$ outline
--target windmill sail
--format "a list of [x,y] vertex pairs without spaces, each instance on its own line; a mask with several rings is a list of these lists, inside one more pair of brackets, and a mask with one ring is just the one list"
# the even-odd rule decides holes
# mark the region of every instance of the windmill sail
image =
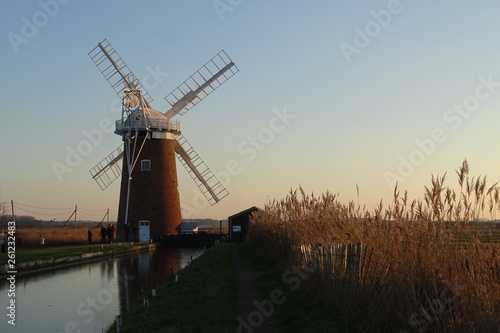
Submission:
[[102,190],[106,189],[113,181],[121,175],[122,169],[122,163],[118,163],[123,159],[123,153],[122,146],[120,146],[102,160],[89,171],[91,174],[93,179],[95,180]]
[[[115,134],[121,135],[123,140],[127,142],[134,137],[132,130],[135,130],[136,139],[139,131],[143,134],[148,133],[137,152],[135,147],[131,150],[127,150],[127,155],[132,157],[128,164],[128,174],[132,173],[132,168],[140,154],[147,138],[152,140],[153,146],[156,139],[162,139],[175,140],[175,153],[192,178],[212,206],[229,194],[225,188],[210,170],[186,140],[180,133],[180,123],[170,119],[178,114],[184,114],[239,71],[234,63],[223,50],[217,54],[180,85],[165,98],[170,105],[170,109],[164,114],[152,109],[150,105],[152,99],[135,76],[107,40],[104,40],[89,52],[89,56],[104,77],[122,100],[122,119],[117,121]],[[124,148],[120,146],[90,170],[92,177],[98,184],[103,191],[122,174],[122,160],[124,156]],[[120,205],[125,211],[124,221],[128,221],[128,211],[129,199],[128,194],[126,200],[120,201]],[[129,176],[128,185],[130,192],[131,180]],[[170,150],[169,155],[173,158],[174,151]]]
[[230,193],[225,188],[206,165],[204,162],[182,135],[176,136],[176,145],[175,150],[180,161],[186,169],[209,203],[213,205],[217,203]]
[[223,50],[222,50],[168,95],[165,98],[171,107],[165,114],[169,119],[178,114],[183,115],[239,71],[235,64]]
[[93,62],[121,99],[131,91],[140,90],[142,95],[149,105],[153,100],[140,83],[139,81],[106,39],[100,43],[92,50],[88,53]]

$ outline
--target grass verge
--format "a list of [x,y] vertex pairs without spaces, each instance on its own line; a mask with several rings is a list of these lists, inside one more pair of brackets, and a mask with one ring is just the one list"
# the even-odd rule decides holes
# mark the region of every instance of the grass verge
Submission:
[[[121,245],[115,244],[105,244],[101,250],[101,244],[86,245],[82,245],[60,246],[54,247],[32,248],[16,247],[16,264],[20,264],[25,262],[37,260],[56,259],[72,256],[76,256],[88,253],[93,253],[103,251],[105,255],[106,253],[127,250],[136,247],[144,246],[140,243],[122,243]],[[0,265],[6,265],[8,260],[7,253],[0,254]]]
[[[232,244],[223,243],[210,248],[208,252],[192,262],[192,264],[179,272],[179,279],[177,283],[172,275],[157,291],[156,297],[149,299],[149,307],[143,307],[142,300],[129,312],[122,315],[122,332],[218,332],[233,332],[236,325],[234,307],[236,297],[235,272],[231,256]],[[107,332],[116,332],[116,327],[112,326]]]
[[261,294],[265,299],[275,290],[280,290],[283,294],[285,299],[283,303],[274,306],[274,311],[271,319],[281,331],[290,333],[297,332],[348,332],[342,319],[333,308],[314,295],[302,285],[302,281],[308,278],[308,273],[292,267],[288,270],[281,272],[276,269],[277,265],[268,258],[255,251],[248,243],[238,245],[241,256],[246,264],[251,268],[256,270],[261,273],[257,279],[256,284]]

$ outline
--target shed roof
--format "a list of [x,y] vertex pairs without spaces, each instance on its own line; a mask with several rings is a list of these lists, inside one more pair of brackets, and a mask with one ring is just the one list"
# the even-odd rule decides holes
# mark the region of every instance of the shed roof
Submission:
[[256,211],[259,209],[255,206],[252,207],[240,212],[228,217],[228,221],[230,219],[232,219],[241,215],[245,215],[250,213],[254,211]]
[[182,231],[183,230],[193,230],[197,228],[198,228],[198,222],[196,221],[186,221],[182,222],[180,227]]

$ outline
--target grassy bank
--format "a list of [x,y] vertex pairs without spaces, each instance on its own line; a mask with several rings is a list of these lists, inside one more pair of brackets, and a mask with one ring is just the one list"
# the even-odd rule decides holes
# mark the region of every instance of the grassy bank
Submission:
[[[157,291],[156,298],[149,297],[149,306],[144,308],[142,300],[129,312],[122,316],[122,332],[233,332],[236,325],[234,303],[236,299],[235,274],[231,256],[232,244],[220,244],[209,249],[207,253],[195,260],[187,267],[179,272],[179,279],[177,283],[172,275]],[[112,326],[108,332],[116,332],[116,328]]]
[[280,330],[282,332],[348,332],[343,320],[331,305],[314,295],[306,288],[302,288],[302,281],[309,278],[309,274],[305,271],[290,267],[288,270],[282,271],[278,269],[276,264],[267,257],[251,248],[248,243],[238,245],[240,253],[245,263],[249,267],[261,273],[257,279],[256,284],[263,298],[268,299],[272,292],[278,290],[282,292],[284,301],[282,304],[275,304],[273,313],[271,319]]
[[[271,319],[282,332],[346,332],[343,321],[331,306],[316,297],[305,288],[301,288],[296,279],[304,272],[298,273],[291,268],[286,280],[282,278],[283,272],[278,271],[274,263],[254,250],[248,244],[218,244],[179,273],[179,282],[172,276],[158,289],[156,298],[148,297],[150,305],[144,308],[142,297],[131,311],[122,316],[122,332],[234,332],[237,323],[235,319],[235,304],[237,293],[235,282],[236,278],[231,256],[232,247],[237,245],[245,265],[261,273],[255,283],[264,299],[274,290],[280,289],[286,299],[284,303],[276,306]],[[113,333],[117,331],[114,325],[107,331]]]
[[[16,265],[17,265],[32,261],[56,259],[67,257],[79,256],[88,253],[104,252],[104,255],[116,252],[126,251],[143,246],[141,243],[122,243],[121,245],[117,244],[106,244],[101,248],[101,244],[85,245],[78,245],[60,246],[37,248],[16,247]],[[0,253],[0,265],[4,265],[7,264],[7,253]]]

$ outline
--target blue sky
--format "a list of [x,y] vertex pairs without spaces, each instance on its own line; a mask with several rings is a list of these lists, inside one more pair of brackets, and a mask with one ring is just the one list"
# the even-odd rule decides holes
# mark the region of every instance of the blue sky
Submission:
[[[116,215],[120,185],[117,181],[103,192],[91,178],[88,170],[120,144],[120,137],[99,127],[101,122],[113,121],[121,117],[115,106],[117,96],[86,54],[101,41],[107,38],[136,76],[149,80],[154,109],[167,111],[167,103],[163,98],[216,53],[223,48],[241,69],[238,74],[180,119],[184,135],[214,173],[224,176],[230,195],[212,208],[194,196],[195,185],[182,167],[178,165],[181,200],[185,217],[221,219],[254,205],[263,206],[266,200],[283,198],[291,188],[303,187],[307,193],[335,192],[343,201],[356,200],[356,184],[360,192],[360,202],[371,209],[380,199],[389,204],[395,179],[414,198],[420,197],[432,175],[447,173],[450,186],[457,184],[454,172],[467,157],[473,175],[487,175],[491,184],[499,180],[498,127],[500,123],[500,50],[498,16],[500,5],[497,1],[358,1],[354,4],[344,1],[150,1],[4,1],[0,3],[2,108],[0,201],[11,201],[29,206],[15,212],[45,218],[65,219],[76,203],[82,210],[79,218],[100,219],[108,207]],[[53,163],[66,164],[68,150],[88,145],[89,140],[84,133],[102,133],[70,171],[57,176]]]

